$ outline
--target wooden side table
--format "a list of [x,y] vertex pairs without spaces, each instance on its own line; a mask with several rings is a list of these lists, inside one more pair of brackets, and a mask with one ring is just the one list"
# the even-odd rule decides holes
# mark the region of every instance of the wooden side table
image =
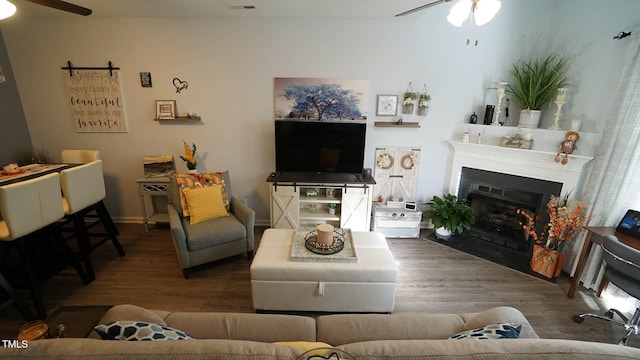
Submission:
[[623,243],[640,250],[640,241],[629,236],[615,232],[615,227],[592,227],[588,226],[584,228],[587,232],[586,238],[579,255],[578,262],[575,273],[572,279],[567,295],[568,298],[573,298],[577,287],[580,281],[580,276],[589,253],[593,244],[602,245],[604,237],[608,235],[615,235]]
[[[166,208],[168,201],[168,192],[170,177],[150,177],[148,178],[138,178],[136,181],[142,209],[145,231],[148,232],[148,226],[149,222],[160,223],[168,223],[169,220]],[[149,215],[147,212],[148,207],[146,203],[146,198],[148,195],[150,202],[151,213]]]

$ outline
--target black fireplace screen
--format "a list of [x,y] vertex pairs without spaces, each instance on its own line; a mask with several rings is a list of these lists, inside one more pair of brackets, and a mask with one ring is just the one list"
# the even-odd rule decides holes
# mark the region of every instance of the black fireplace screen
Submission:
[[[458,198],[467,200],[474,211],[476,218],[474,227],[466,234],[522,253],[530,253],[532,245],[519,224],[522,220],[521,216],[517,215],[516,210],[521,209],[529,212],[533,218],[546,215],[546,205],[552,195],[559,196],[563,185],[556,182],[463,167],[459,189]],[[545,222],[540,222],[536,226],[540,232]]]

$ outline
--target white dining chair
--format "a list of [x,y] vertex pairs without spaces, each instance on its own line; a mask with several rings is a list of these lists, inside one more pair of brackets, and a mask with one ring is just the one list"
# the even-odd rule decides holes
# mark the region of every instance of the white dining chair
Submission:
[[61,159],[62,163],[71,164],[84,164],[89,163],[93,161],[100,160],[100,150],[81,150],[69,149],[65,149],[61,151]]
[[[16,245],[18,249],[36,312],[37,317],[43,320],[46,316],[46,310],[44,306],[38,284],[37,277],[31,257],[37,244],[34,240],[38,239],[40,235],[52,235],[57,239],[69,262],[73,265],[80,276],[86,283],[86,277],[84,271],[78,262],[65,241],[55,227],[58,220],[64,217],[60,187],[60,176],[57,172],[0,187],[0,214],[2,218],[0,222],[0,243],[7,245]],[[53,230],[46,234],[44,230]]]
[[[117,237],[118,231],[103,201],[106,193],[101,159],[89,163],[72,167],[60,172],[60,186],[63,194],[62,201],[65,218],[72,221],[74,234],[77,239],[80,252],[89,281],[95,280],[95,274],[92,264],[90,254],[93,250],[105,242],[111,240],[119,255],[124,257],[125,253]],[[92,232],[91,229],[101,223],[105,232]],[[92,243],[92,238],[98,238],[98,241]]]

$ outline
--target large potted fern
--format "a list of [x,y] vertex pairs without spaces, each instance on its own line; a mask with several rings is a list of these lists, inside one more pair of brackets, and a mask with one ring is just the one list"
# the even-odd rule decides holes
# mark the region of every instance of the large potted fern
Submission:
[[569,58],[560,54],[555,53],[543,58],[528,60],[519,60],[513,64],[510,73],[513,78],[509,83],[506,90],[515,100],[521,110],[519,123],[519,127],[532,128],[537,128],[542,110],[551,103],[556,96],[559,89],[568,85],[567,74],[569,62]]
[[475,223],[475,217],[472,208],[464,201],[458,199],[455,195],[447,194],[442,197],[434,196],[430,202],[428,202],[429,208],[423,215],[425,219],[430,219],[434,227],[437,238],[446,240],[455,233],[461,233],[470,228]]

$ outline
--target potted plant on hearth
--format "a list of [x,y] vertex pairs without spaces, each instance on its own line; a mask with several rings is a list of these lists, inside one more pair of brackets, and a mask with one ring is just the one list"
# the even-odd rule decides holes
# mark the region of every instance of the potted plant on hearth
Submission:
[[457,198],[457,195],[447,194],[442,197],[434,196],[431,201],[427,203],[430,208],[422,214],[425,219],[430,219],[433,225],[435,232],[437,238],[445,240],[455,233],[461,233],[470,228],[475,223],[475,216],[472,208],[464,201]]
[[558,53],[554,53],[543,58],[528,60],[519,60],[514,63],[510,72],[513,78],[508,84],[506,91],[508,94],[512,95],[521,110],[519,123],[518,127],[533,128],[537,128],[542,110],[551,103],[556,96],[559,89],[568,85],[567,74],[569,62],[569,58]]

